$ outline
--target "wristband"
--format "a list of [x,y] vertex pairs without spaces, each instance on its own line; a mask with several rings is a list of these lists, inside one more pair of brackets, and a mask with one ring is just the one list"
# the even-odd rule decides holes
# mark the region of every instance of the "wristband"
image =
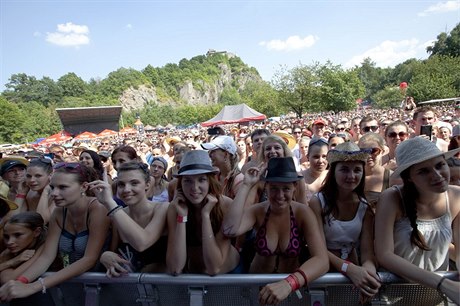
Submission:
[[441,291],[441,286],[443,282],[446,278],[446,276],[443,276],[438,283],[436,288],[440,293]]
[[26,197],[26,195],[24,194],[16,194],[16,198],[25,199]]
[[19,276],[15,279],[18,281],[25,284],[28,284],[29,282],[28,278],[24,277],[26,276],[20,275],[22,276]]
[[294,274],[290,274],[289,276],[285,278],[285,279],[291,287],[292,291],[293,292],[299,289],[300,287],[300,285],[297,278]]
[[38,277],[38,280],[42,286],[42,294],[45,294],[46,293],[46,289],[47,289],[44,282],[44,279],[40,277],[39,279]]
[[308,282],[308,279],[304,271],[300,269],[296,269],[298,270],[294,271],[300,273],[304,280],[304,286],[307,286]]
[[351,262],[350,262],[346,260],[345,260],[342,265],[341,268],[341,273],[345,275],[347,272],[349,264],[351,264]]
[[177,215],[177,219],[176,217],[177,223],[186,223],[188,220],[187,216],[183,216]]
[[118,210],[124,208],[120,205],[117,205],[117,206],[111,209],[107,214],[107,216],[111,216],[115,214],[116,210],[117,212]]

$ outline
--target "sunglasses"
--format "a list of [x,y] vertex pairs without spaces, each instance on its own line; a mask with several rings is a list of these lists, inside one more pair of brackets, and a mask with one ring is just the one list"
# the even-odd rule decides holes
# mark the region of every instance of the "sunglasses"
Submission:
[[294,131],[293,134],[301,134],[303,132],[299,131]]
[[363,131],[366,133],[371,131],[372,130],[373,132],[377,131],[378,127],[379,126],[366,126],[368,127],[363,127]]
[[110,143],[101,143],[101,145],[110,145]]
[[343,131],[346,129],[343,127],[339,128],[334,129],[337,131]]
[[399,136],[399,138],[404,138],[409,134],[405,132],[400,131],[402,132],[397,133],[395,132],[391,132],[386,135],[390,138],[397,138],[395,137]]
[[375,155],[377,155],[381,153],[382,151],[382,149],[375,147],[376,148],[371,148],[370,150],[370,154]]
[[87,177],[86,176],[84,172],[80,163],[70,162],[63,162],[56,164],[53,168],[54,170],[63,169],[70,173],[76,173],[86,180]]

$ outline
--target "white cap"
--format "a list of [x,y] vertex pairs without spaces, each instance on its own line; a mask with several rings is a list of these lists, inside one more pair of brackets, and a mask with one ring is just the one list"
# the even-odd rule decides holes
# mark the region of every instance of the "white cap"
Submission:
[[221,149],[228,152],[233,155],[235,155],[237,151],[237,148],[235,143],[233,139],[229,136],[217,136],[209,143],[204,143],[200,145],[204,148],[203,149],[211,151],[217,149]]

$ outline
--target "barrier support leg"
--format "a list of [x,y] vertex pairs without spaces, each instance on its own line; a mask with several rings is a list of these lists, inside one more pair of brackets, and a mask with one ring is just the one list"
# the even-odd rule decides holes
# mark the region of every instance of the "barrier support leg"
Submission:
[[208,292],[203,288],[205,287],[189,287],[188,290],[190,298],[190,302],[189,305],[192,306],[203,306],[203,296]]
[[308,305],[315,306],[325,306],[326,304],[326,294],[324,290],[309,290],[310,302],[310,304]]
[[98,284],[86,284],[84,285],[85,295],[85,306],[99,306],[99,299],[100,285]]

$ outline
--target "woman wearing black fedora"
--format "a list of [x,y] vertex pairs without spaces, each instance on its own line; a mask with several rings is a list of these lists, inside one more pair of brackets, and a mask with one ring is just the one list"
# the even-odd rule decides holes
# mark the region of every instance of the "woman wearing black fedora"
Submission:
[[[262,176],[262,180],[266,182],[267,200],[256,204],[245,207],[245,201],[252,187],[260,181],[261,175],[265,170],[263,166],[249,168],[245,175],[244,181],[235,198],[229,212],[224,219],[223,231],[226,236],[236,237],[253,228],[256,230],[255,245],[256,253],[250,267],[250,273],[291,273],[288,277],[275,283],[269,284],[260,290],[259,301],[262,305],[271,304],[276,304],[282,301],[291,293],[327,272],[328,266],[326,246],[318,230],[318,226],[313,211],[306,205],[292,200],[298,181],[303,178],[297,174],[292,157],[281,158],[273,157],[268,162],[267,174]],[[303,249],[307,244],[311,257],[305,261]]]
[[449,255],[456,263],[458,269],[460,265],[460,187],[449,185],[449,168],[446,160],[460,152],[460,148],[446,152],[441,152],[433,142],[418,136],[401,143],[396,150],[397,167],[393,175],[402,179],[403,185],[388,189],[383,192],[377,205],[375,229],[376,253],[379,262],[385,269],[411,281],[436,289],[459,305],[460,301],[460,282],[441,277],[434,271],[447,271],[449,264]]
[[195,150],[186,153],[182,159],[179,170],[175,175],[178,179],[176,191],[167,213],[168,235],[168,243],[166,260],[168,271],[175,275],[182,273],[205,273],[211,275],[226,273],[233,271],[239,264],[239,253],[231,244],[230,238],[224,236],[221,230],[222,221],[232,203],[231,199],[222,194],[222,188],[216,178],[217,169],[212,166],[207,152],[202,150]]
[[365,199],[364,192],[365,174],[364,176],[365,163],[370,155],[367,151],[361,150],[354,142],[346,142],[337,145],[335,149],[330,150],[327,155],[330,168],[323,185],[320,190],[310,201],[310,206],[314,210],[322,232],[325,238],[328,251],[328,256],[332,270],[341,272],[349,278],[360,292],[360,302],[364,303],[368,301],[379,291],[380,281],[376,271],[376,261],[373,246],[373,234],[374,216],[371,208]]

